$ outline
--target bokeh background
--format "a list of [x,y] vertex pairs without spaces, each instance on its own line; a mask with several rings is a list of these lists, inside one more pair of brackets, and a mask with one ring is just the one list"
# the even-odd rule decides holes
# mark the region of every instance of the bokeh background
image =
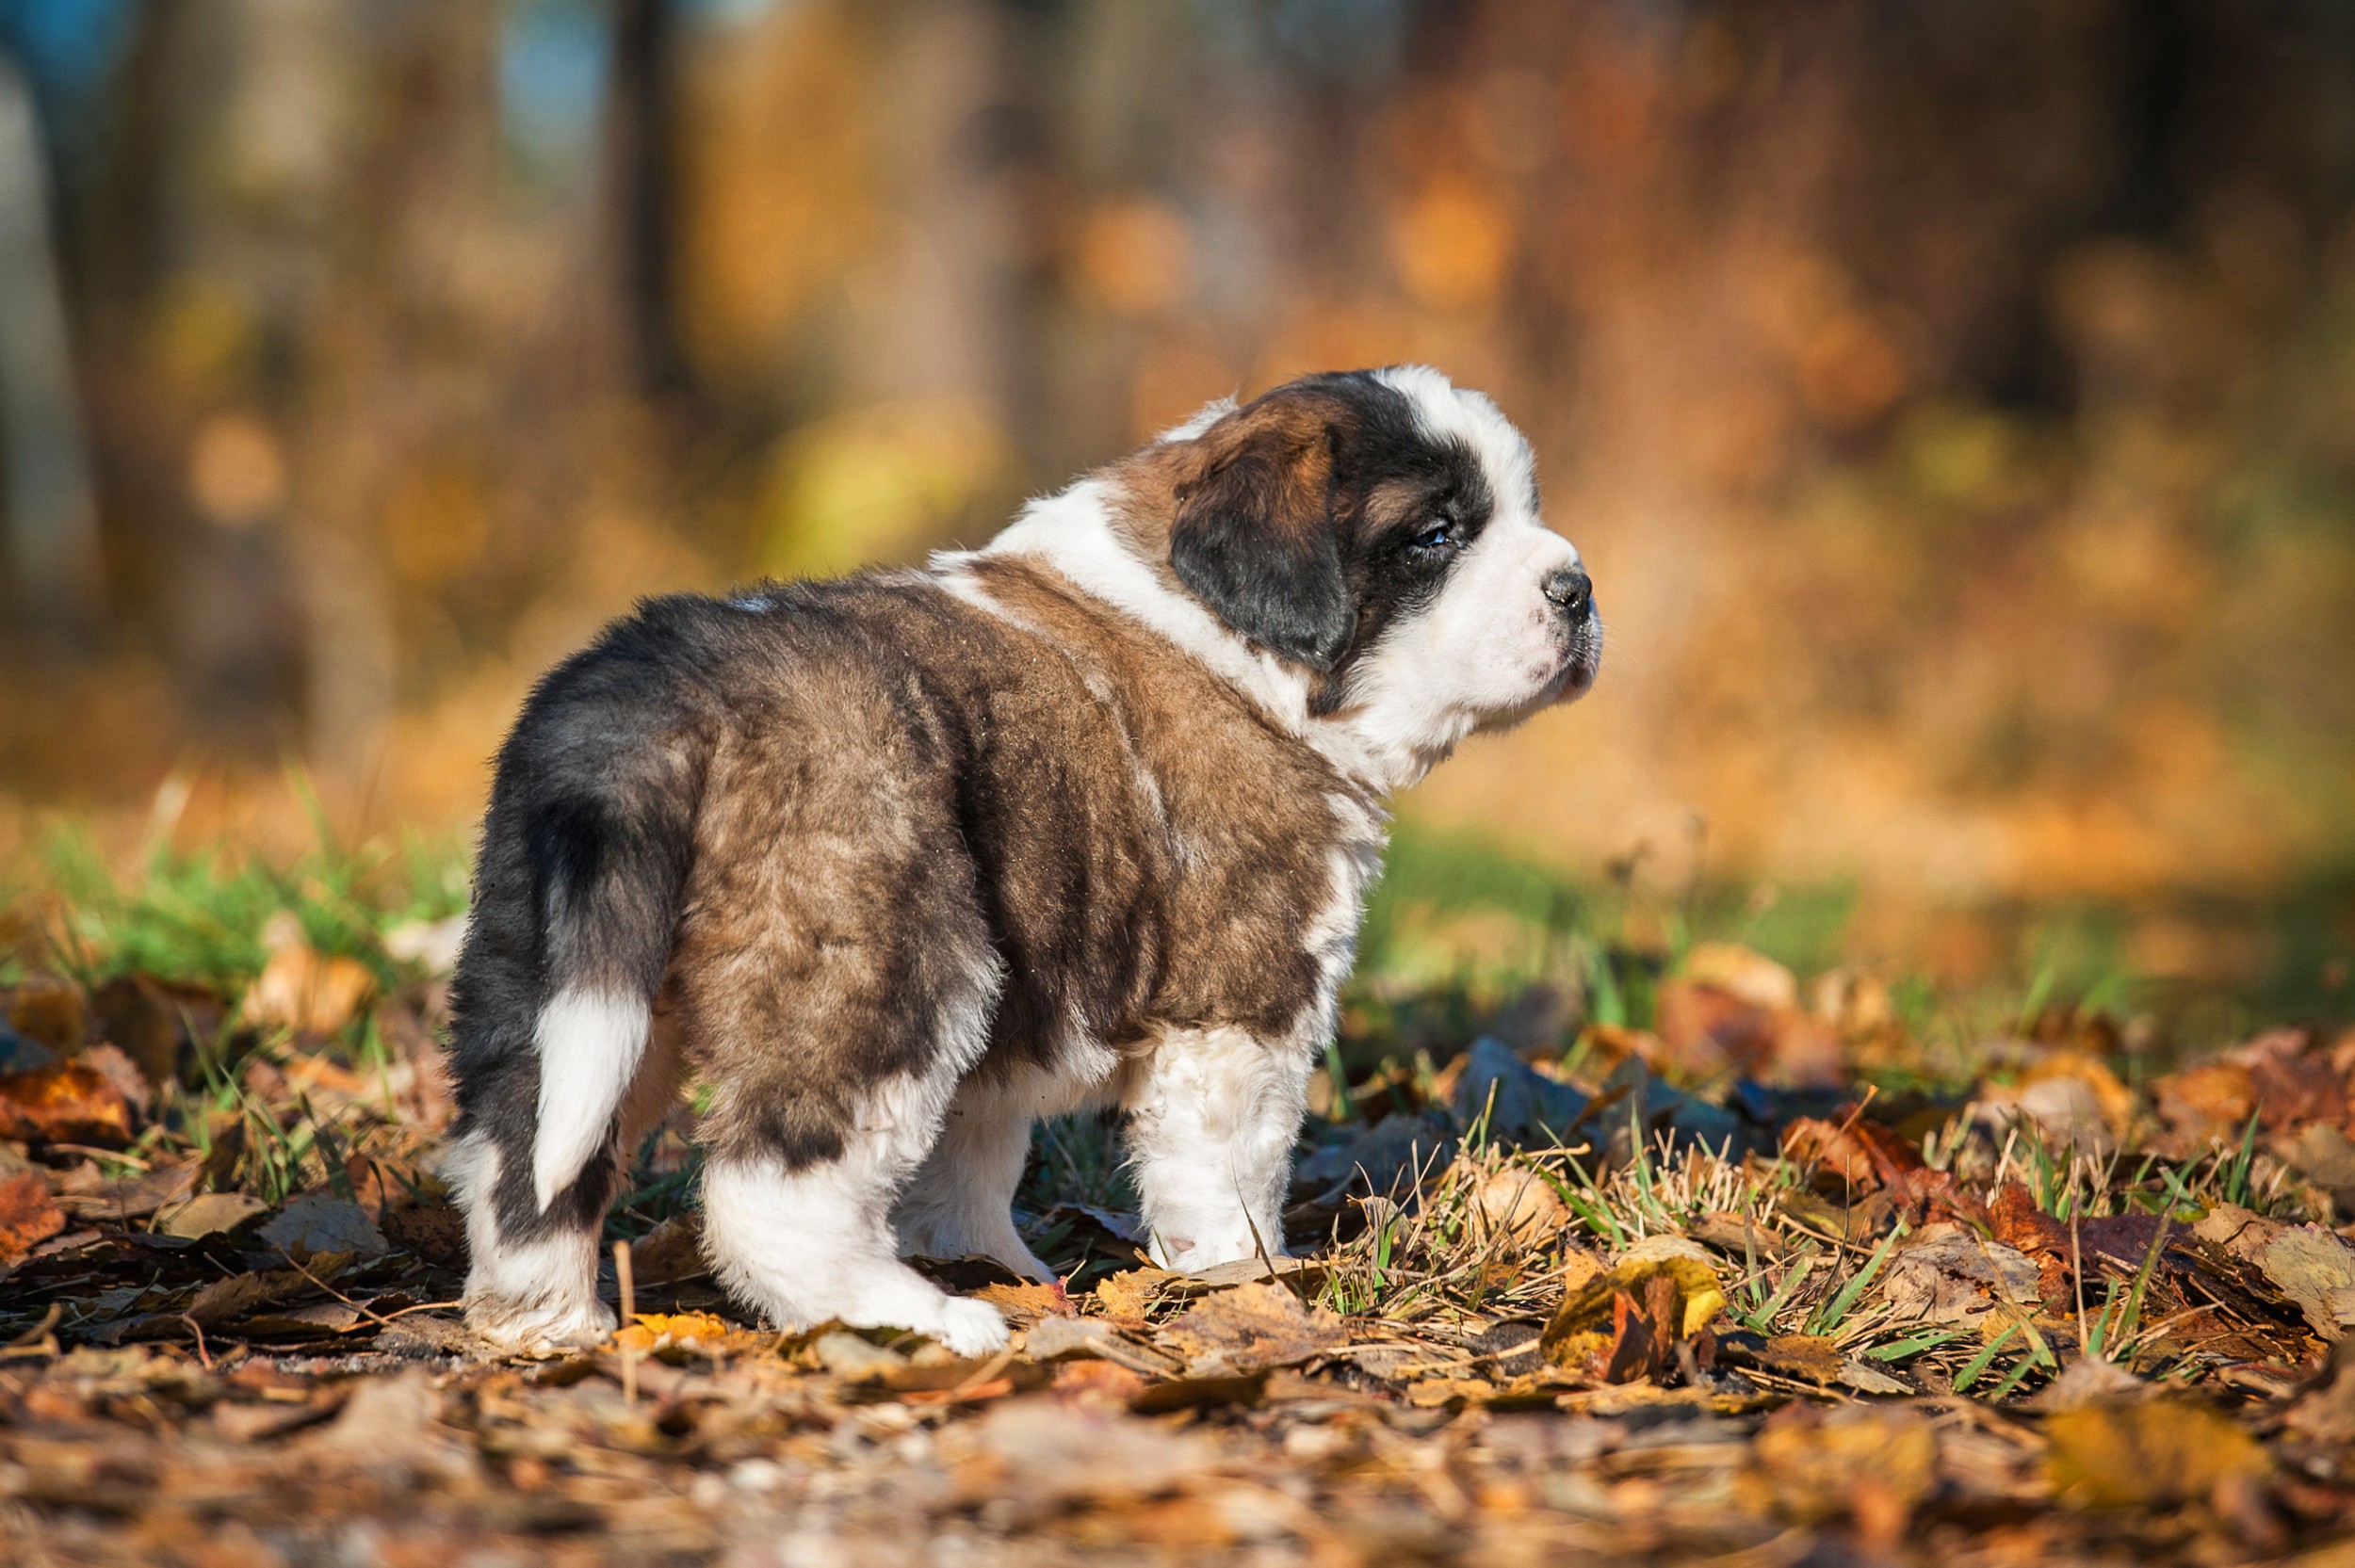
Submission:
[[922,558],[1213,397],[1317,368],[1421,359],[1492,392],[1536,443],[1551,516],[1590,557],[1612,637],[1603,680],[1587,703],[1473,747],[1403,805],[1413,833],[1631,888],[1839,888],[1847,937],[1964,977],[2013,957],[1982,911],[2098,906],[2137,973],[2342,997],[2355,915],[2355,10],[2334,0],[0,0],[0,857],[18,866],[63,813],[113,849],[340,831],[463,834],[497,739],[531,678],[639,594]]

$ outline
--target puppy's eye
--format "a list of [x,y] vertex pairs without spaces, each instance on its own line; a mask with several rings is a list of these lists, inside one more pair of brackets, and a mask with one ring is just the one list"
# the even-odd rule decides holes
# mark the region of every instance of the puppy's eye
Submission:
[[1456,525],[1452,519],[1439,519],[1434,521],[1409,539],[1409,547],[1418,552],[1435,552],[1457,543]]

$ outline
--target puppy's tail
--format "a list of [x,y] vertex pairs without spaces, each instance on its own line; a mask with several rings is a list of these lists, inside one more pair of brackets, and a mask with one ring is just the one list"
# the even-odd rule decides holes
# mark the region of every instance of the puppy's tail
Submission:
[[528,1147],[533,1197],[544,1214],[618,1138],[620,1112],[646,1052],[655,1001],[668,966],[690,855],[706,750],[636,703],[615,704],[608,692],[565,695],[543,687],[502,755],[479,863],[475,903],[453,989],[454,1060],[462,1112],[519,1161]]

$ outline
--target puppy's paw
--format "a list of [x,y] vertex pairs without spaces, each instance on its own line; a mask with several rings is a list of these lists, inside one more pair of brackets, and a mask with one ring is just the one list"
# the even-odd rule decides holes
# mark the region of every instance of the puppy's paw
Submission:
[[1010,1340],[1010,1333],[999,1310],[983,1301],[952,1298],[942,1303],[938,1323],[929,1332],[945,1349],[968,1359],[993,1354],[1005,1349]]
[[616,1316],[600,1301],[534,1302],[495,1298],[479,1298],[466,1303],[465,1321],[470,1330],[506,1351],[521,1351],[591,1347],[603,1341],[616,1328]]

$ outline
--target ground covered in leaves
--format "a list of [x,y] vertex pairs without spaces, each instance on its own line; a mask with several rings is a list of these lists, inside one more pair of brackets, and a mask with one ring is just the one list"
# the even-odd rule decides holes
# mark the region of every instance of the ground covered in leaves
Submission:
[[1088,1119],[1043,1127],[1022,1197],[1024,1227],[1067,1287],[1022,1285],[962,1259],[923,1265],[998,1303],[1019,1329],[1011,1354],[969,1364],[907,1336],[749,1322],[703,1275],[694,1235],[692,1101],[644,1146],[609,1227],[609,1289],[632,1320],[595,1351],[520,1361],[487,1354],[457,1317],[463,1236],[435,1169],[448,1107],[434,1053],[461,884],[396,856],[320,856],[286,871],[205,861],[163,864],[129,889],[80,868],[12,906],[0,972],[0,1535],[10,1561],[150,1563],[623,1561],[840,1564],[1123,1560],[1278,1562],[2355,1561],[2355,1033],[2296,1020],[2174,1058],[2146,1021],[2038,995],[1996,1024],[1966,1023],[1924,992],[1835,967],[1809,981],[1746,946],[1613,918],[1554,929],[1535,979],[1484,986],[1407,971],[1378,931],[1300,1146],[1286,1228],[1296,1257],[1183,1277],[1145,1265],[1111,1125]]

